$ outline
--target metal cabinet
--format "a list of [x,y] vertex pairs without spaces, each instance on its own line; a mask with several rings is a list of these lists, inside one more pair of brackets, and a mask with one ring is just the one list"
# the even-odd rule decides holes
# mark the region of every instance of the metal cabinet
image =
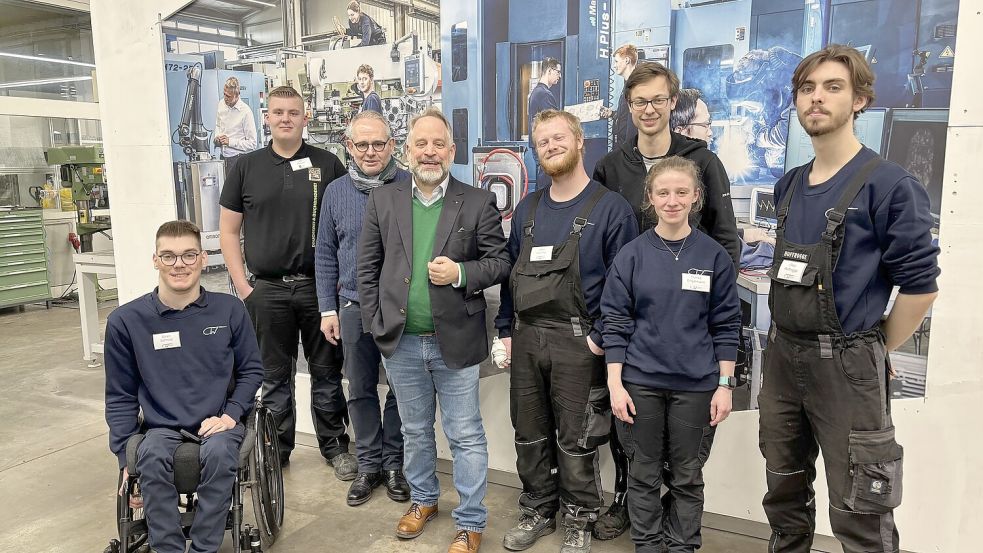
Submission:
[[50,293],[42,212],[40,208],[0,209],[0,307],[4,307],[49,300]]

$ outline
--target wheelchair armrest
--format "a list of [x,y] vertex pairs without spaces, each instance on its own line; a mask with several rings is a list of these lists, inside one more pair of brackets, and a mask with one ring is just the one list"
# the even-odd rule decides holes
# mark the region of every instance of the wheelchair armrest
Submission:
[[252,425],[246,427],[246,431],[239,452],[239,466],[245,466],[251,452],[254,448],[256,443],[256,430]]
[[137,455],[138,449],[142,442],[145,436],[144,434],[135,434],[128,439],[126,445],[126,467],[129,475],[134,476],[138,476],[139,472],[137,468]]

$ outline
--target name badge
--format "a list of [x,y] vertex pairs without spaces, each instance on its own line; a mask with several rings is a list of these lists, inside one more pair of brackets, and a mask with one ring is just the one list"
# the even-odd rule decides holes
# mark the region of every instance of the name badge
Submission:
[[291,161],[290,164],[293,171],[297,171],[303,169],[307,169],[312,167],[312,163],[309,157],[307,157],[300,159]]
[[154,334],[153,337],[154,346],[155,350],[159,350],[177,348],[181,347],[180,335],[178,331],[173,332]]
[[781,264],[778,271],[778,278],[782,280],[801,283],[807,263],[799,261],[784,259]]
[[531,248],[530,257],[530,261],[534,262],[543,261],[548,261],[552,260],[553,246],[540,246]]
[[710,275],[706,274],[682,273],[682,290],[701,292],[710,292],[711,280]]

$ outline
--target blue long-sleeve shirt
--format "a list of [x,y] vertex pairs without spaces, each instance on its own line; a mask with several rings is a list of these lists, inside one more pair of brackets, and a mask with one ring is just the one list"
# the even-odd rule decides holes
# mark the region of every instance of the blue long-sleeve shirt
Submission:
[[[319,311],[324,312],[338,309],[339,296],[347,300],[358,302],[356,270],[357,260],[357,246],[369,193],[360,192],[355,186],[350,175],[346,174],[331,183],[326,188],[321,206],[315,250],[315,274]],[[410,178],[410,173],[398,168],[391,182]]]
[[[600,303],[606,272],[620,249],[638,235],[638,225],[631,206],[620,194],[610,193],[604,195],[594,207],[582,232],[579,245],[579,266],[582,288],[587,309],[594,322],[590,337],[595,344],[602,347]],[[559,246],[569,238],[574,218],[578,215],[583,206],[601,185],[592,179],[583,191],[570,201],[556,202],[550,199],[548,190],[544,192],[535,214],[534,246]],[[530,204],[528,195],[518,205],[513,214],[507,248],[512,266],[517,262],[521,248],[522,228],[529,211]],[[511,328],[514,315],[511,292],[508,281],[502,285],[500,310],[495,323],[501,337],[511,336]]]
[[[607,277],[601,303],[606,362],[623,362],[622,381],[655,388],[683,391],[709,391],[718,387],[719,361],[735,361],[740,329],[740,314],[735,267],[727,251],[710,237],[695,228],[684,241],[662,241],[653,229],[646,232],[620,250]],[[703,275],[707,280],[688,279],[684,290],[684,275]]]
[[365,95],[363,99],[363,104],[360,111],[374,111],[382,115],[383,110],[380,96],[374,91],[370,91],[369,94]]
[[560,110],[560,104],[550,88],[545,85],[545,83],[539,82],[530,93],[528,103],[528,129],[529,137],[528,141],[535,154],[535,149],[533,141],[533,121],[536,115],[540,112],[549,109]]
[[238,422],[251,407],[263,379],[263,367],[254,330],[243,304],[239,299],[227,294],[207,292],[203,289],[198,299],[181,310],[170,309],[160,301],[156,290],[121,306],[111,313],[107,321],[105,343],[106,395],[106,418],[109,428],[110,449],[118,458],[121,468],[126,464],[125,446],[128,439],[139,431],[138,413],[142,409],[146,428],[182,429],[195,433],[206,418],[225,414]]
[[[899,286],[902,293],[913,294],[937,292],[936,279],[940,272],[937,261],[939,248],[933,244],[931,233],[933,222],[930,212],[930,201],[925,187],[909,173],[893,162],[884,161],[868,176],[866,184],[848,209],[844,223],[845,233],[842,249],[833,273],[834,302],[843,331],[848,334],[869,329],[878,324],[885,311],[893,285]],[[827,221],[825,213],[835,206],[851,177],[876,153],[865,147],[829,180],[814,186],[807,185],[812,162],[788,172],[775,186],[775,202],[777,206],[793,184],[798,187],[792,199],[786,222],[785,238],[800,245],[818,243]]]

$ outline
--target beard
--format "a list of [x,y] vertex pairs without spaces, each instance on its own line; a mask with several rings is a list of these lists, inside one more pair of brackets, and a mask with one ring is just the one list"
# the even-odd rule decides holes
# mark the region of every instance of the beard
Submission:
[[448,173],[447,167],[441,164],[439,168],[431,168],[414,160],[410,165],[411,173],[419,185],[423,185],[428,187],[438,185],[447,177]]
[[797,114],[799,119],[799,123],[810,137],[816,137],[828,134],[838,130],[849,123],[853,115],[852,111],[834,115],[830,111],[823,109],[822,113],[826,114],[829,119],[825,122],[821,121],[810,121],[801,113]]
[[553,178],[568,174],[576,168],[581,159],[579,150],[571,149],[561,156],[557,156],[547,159],[541,160],[540,164],[546,174]]

